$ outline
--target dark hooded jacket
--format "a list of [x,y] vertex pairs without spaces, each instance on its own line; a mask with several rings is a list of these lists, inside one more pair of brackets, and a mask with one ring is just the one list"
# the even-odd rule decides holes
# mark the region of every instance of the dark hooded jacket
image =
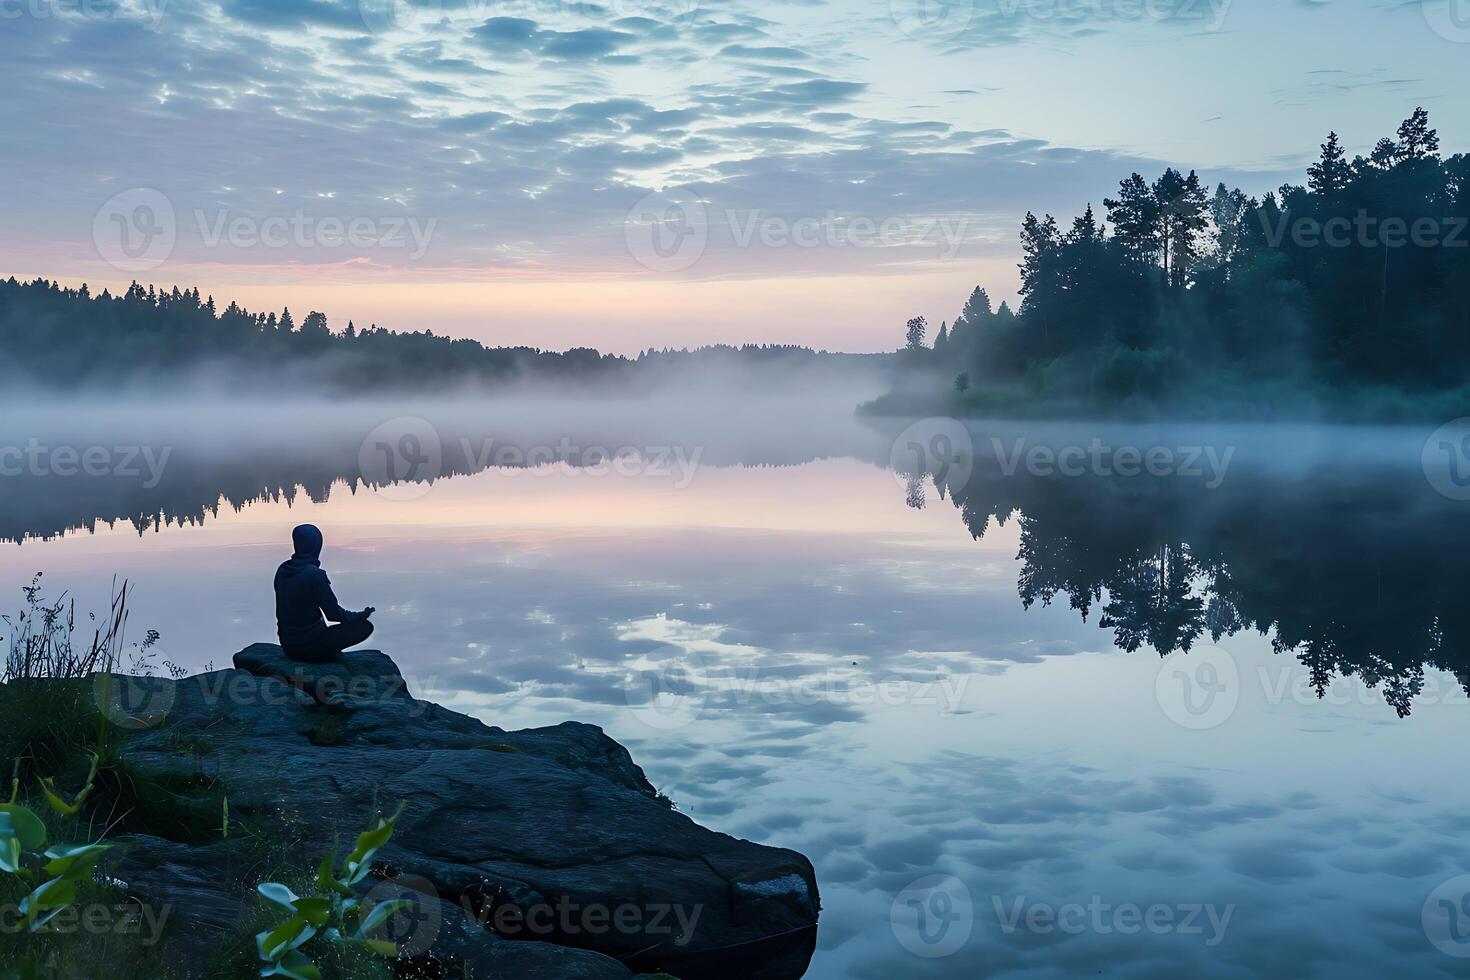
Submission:
[[293,530],[294,555],[279,566],[274,581],[278,635],[282,646],[288,648],[308,645],[321,638],[327,629],[326,620],[339,623],[362,619],[364,614],[343,609],[334,595],[328,576],[320,566],[319,558],[322,546],[322,534],[314,525],[301,525]]

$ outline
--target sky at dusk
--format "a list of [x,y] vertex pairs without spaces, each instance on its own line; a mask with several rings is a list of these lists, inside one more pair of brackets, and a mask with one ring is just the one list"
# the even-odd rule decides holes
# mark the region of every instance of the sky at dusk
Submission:
[[190,286],[253,309],[323,310],[336,328],[348,321],[474,337],[488,343],[621,350],[721,342],[782,342],[861,351],[898,347],[907,316],[952,319],[976,283],[1000,299],[1015,293],[1016,226],[1027,208],[1068,219],[1136,169],[1151,177],[1169,163],[1259,194],[1300,175],[1330,128],[1360,153],[1423,104],[1450,154],[1470,145],[1470,4],[1460,0],[795,0],[613,0],[609,3],[493,0],[0,0],[0,61],[6,66],[0,254],[6,273],[116,288],[132,280]]

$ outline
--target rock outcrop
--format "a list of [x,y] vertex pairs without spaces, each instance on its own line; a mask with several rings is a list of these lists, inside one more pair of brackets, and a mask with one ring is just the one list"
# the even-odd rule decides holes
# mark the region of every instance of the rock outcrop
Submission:
[[[119,678],[125,739],[121,757],[131,770],[162,785],[217,785],[227,797],[231,821],[290,827],[301,851],[318,856],[355,837],[376,813],[407,803],[392,841],[379,855],[379,874],[364,884],[378,897],[409,895],[417,908],[403,945],[405,955],[432,959],[451,974],[511,978],[615,978],[659,970],[683,979],[801,977],[814,947],[819,899],[811,862],[797,853],[740,840],[702,828],[661,799],[625,749],[594,726],[570,722],[542,729],[509,732],[413,696],[394,662],[379,652],[357,652],[331,665],[295,664],[272,645],[257,644],[235,655],[235,668],[174,681],[160,678]],[[235,844],[134,835],[124,838],[114,875],[150,902],[169,902],[201,931],[230,929],[248,897],[208,872]]]

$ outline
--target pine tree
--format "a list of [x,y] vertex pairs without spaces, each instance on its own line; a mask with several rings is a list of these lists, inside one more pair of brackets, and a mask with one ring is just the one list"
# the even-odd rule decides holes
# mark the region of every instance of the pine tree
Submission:
[[1398,146],[1392,139],[1384,138],[1378,141],[1371,153],[1368,161],[1371,166],[1383,170],[1391,168],[1398,159],[1400,151]]
[[1055,219],[1049,214],[1040,222],[1033,213],[1028,210],[1022,224],[1021,241],[1023,260],[1020,265],[1021,279],[1020,292],[1024,295],[1034,292],[1041,283],[1043,257],[1059,244]]
[[1401,124],[1397,131],[1399,142],[1396,147],[1400,160],[1416,160],[1428,157],[1437,157],[1439,152],[1439,140],[1436,129],[1430,128],[1428,113],[1423,107],[1417,107],[1408,119]]
[[956,333],[962,325],[970,329],[978,327],[983,320],[993,315],[991,304],[987,292],[977,285],[972,291],[956,321]]
[[1069,235],[1069,240],[1073,242],[1092,242],[1101,240],[1103,234],[1102,229],[1095,220],[1093,209],[1089,202],[1084,214],[1074,219],[1073,225]]
[[1153,191],[1140,174],[1134,173],[1120,183],[1119,197],[1105,198],[1103,203],[1108,210],[1108,220],[1113,228],[1113,237],[1133,258],[1153,263],[1161,247],[1159,232],[1159,207]]
[[1211,252],[1211,264],[1218,267],[1227,265],[1233,260],[1244,245],[1247,237],[1246,216],[1256,207],[1256,203],[1239,189],[1228,190],[1223,182],[1218,184],[1214,195],[1210,202],[1209,217],[1214,229],[1214,240]]
[[947,346],[949,339],[948,329],[946,321],[942,321],[940,329],[936,335],[933,347],[937,351],[941,350]]
[[978,287],[974,288],[948,334],[947,345],[952,352],[959,352],[959,356],[968,356],[967,352],[972,349],[980,335],[982,324],[993,315],[989,298],[984,289]]
[[1173,168],[1168,168],[1152,187],[1159,216],[1160,235],[1166,278],[1170,285],[1177,287],[1185,285],[1198,252],[1198,238],[1207,225],[1205,213],[1208,202],[1196,172],[1191,171],[1187,178]]
[[294,331],[295,327],[294,321],[290,313],[289,308],[283,308],[283,312],[281,317],[278,322],[278,329],[283,333],[289,333]]
[[1331,197],[1341,193],[1346,186],[1351,176],[1351,169],[1344,159],[1344,151],[1340,143],[1338,135],[1335,131],[1329,133],[1328,141],[1320,145],[1321,153],[1319,161],[1308,167],[1308,186],[1315,193],[1325,197]]

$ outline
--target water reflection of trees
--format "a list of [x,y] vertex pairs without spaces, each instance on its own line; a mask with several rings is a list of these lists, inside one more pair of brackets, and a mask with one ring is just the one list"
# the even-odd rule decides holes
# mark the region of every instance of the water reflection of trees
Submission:
[[[0,543],[52,537],[74,530],[96,531],[102,525],[130,524],[141,534],[173,526],[201,525],[226,509],[238,512],[255,503],[292,503],[302,495],[319,504],[335,494],[369,492],[391,483],[428,482],[475,474],[488,469],[523,469],[529,466],[611,467],[610,455],[624,448],[646,452],[656,472],[677,476],[678,451],[684,465],[788,467],[838,455],[864,455],[852,445],[833,447],[818,436],[807,440],[796,433],[779,446],[720,445],[652,431],[619,432],[614,428],[572,437],[561,427],[530,427],[525,435],[508,436],[501,431],[475,425],[454,426],[440,422],[434,466],[417,470],[412,481],[386,479],[381,465],[364,466],[363,445],[373,423],[298,438],[231,432],[206,445],[195,435],[161,431],[146,436],[133,433],[118,439],[53,439],[53,445],[147,445],[156,455],[168,451],[167,462],[156,485],[150,485],[142,463],[134,459],[131,474],[89,476],[20,472],[0,480]],[[0,445],[23,445],[27,436],[0,436]]]
[[1236,472],[1216,490],[1182,478],[1036,477],[977,472],[962,486],[940,486],[977,540],[994,525],[1019,522],[1019,594],[1024,607],[1064,600],[1085,619],[1094,616],[1124,651],[1149,645],[1163,655],[1250,629],[1270,635],[1276,652],[1296,655],[1320,698],[1336,676],[1359,678],[1405,717],[1424,686],[1426,666],[1451,671],[1470,694],[1470,624],[1467,505],[1438,497],[1417,472],[1354,471],[1346,468],[1313,474],[1310,481]]

